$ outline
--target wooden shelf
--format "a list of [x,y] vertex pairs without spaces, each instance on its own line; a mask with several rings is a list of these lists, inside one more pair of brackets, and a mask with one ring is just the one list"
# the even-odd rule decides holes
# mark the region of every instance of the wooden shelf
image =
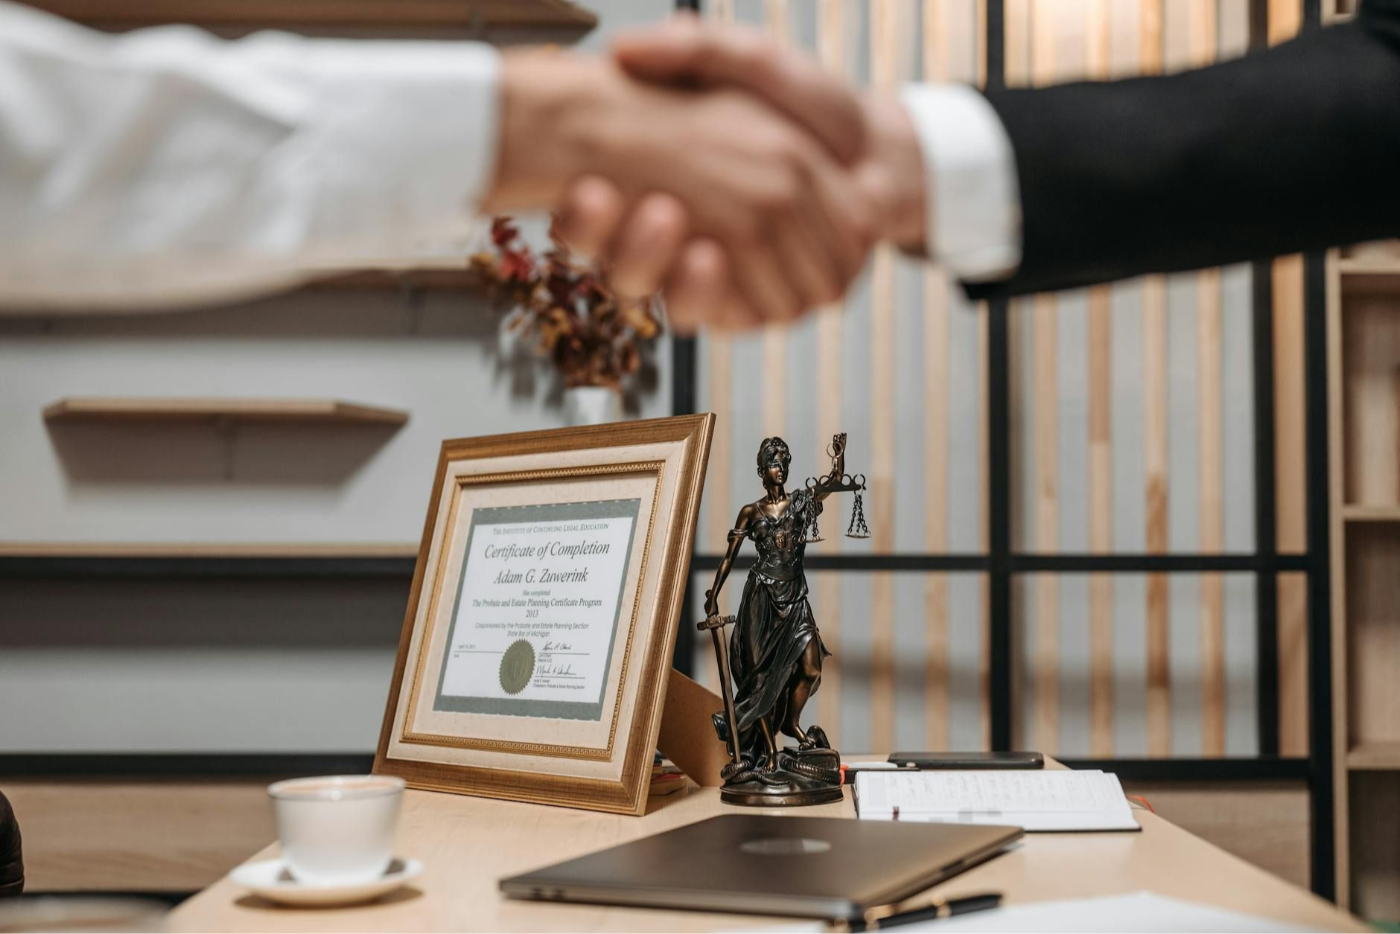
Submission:
[[1360,257],[1344,257],[1337,260],[1338,271],[1344,276],[1360,276],[1393,275],[1400,274],[1400,256],[1393,257],[1379,256],[1362,256]]
[[1380,742],[1361,742],[1350,749],[1347,755],[1347,767],[1352,770],[1376,771],[1381,770],[1400,770],[1400,741]]
[[1341,513],[1343,521],[1350,522],[1372,522],[1376,523],[1393,522],[1400,522],[1400,504],[1395,505],[1346,505],[1342,507]]
[[408,421],[409,413],[402,410],[331,400],[303,399],[230,399],[71,397],[58,400],[45,408],[43,414],[47,421],[130,421],[203,422],[220,423],[236,421],[360,425],[402,425]]
[[1400,256],[1373,255],[1352,257],[1341,257],[1335,262],[1343,291],[1350,293],[1400,292]]
[[346,544],[318,543],[118,543],[96,542],[0,542],[0,558],[18,557],[33,558],[119,558],[123,559],[182,558],[247,558],[270,559],[339,558],[416,558],[420,547],[415,543],[368,543]]
[[590,29],[598,24],[595,14],[567,0],[341,0],[23,0],[30,5],[93,27],[119,30],[180,22],[208,28],[351,29],[479,29],[483,27]]
[[474,290],[482,286],[482,277],[472,269],[463,268],[428,268],[400,271],[370,270],[341,274],[317,280],[305,286],[306,289],[390,290],[408,291],[426,289],[445,289]]
[[419,548],[410,544],[246,544],[0,543],[0,579],[83,579],[152,580],[225,578],[234,579],[371,579],[408,581],[413,575]]

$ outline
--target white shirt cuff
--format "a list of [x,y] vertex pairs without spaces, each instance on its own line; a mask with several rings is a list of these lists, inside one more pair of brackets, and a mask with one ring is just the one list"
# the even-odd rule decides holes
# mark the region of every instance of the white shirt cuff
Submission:
[[1021,260],[1021,210],[1014,151],[1002,123],[989,102],[973,88],[957,85],[913,85],[902,88],[901,97],[919,137],[927,177],[928,253],[959,280],[971,282],[997,281],[1011,276]]

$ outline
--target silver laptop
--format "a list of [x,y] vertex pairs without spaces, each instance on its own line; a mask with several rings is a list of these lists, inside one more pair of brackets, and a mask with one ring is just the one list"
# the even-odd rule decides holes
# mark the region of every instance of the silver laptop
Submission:
[[514,898],[830,918],[857,918],[868,909],[901,901],[1005,850],[1024,833],[1017,827],[734,814],[713,818],[500,881],[501,891]]

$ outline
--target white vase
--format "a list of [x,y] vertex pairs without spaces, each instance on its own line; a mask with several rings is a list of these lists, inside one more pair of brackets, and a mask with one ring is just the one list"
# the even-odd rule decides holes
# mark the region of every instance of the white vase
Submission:
[[620,421],[622,417],[622,401],[620,391],[609,387],[587,386],[564,389],[564,407],[566,423],[570,426],[592,425]]

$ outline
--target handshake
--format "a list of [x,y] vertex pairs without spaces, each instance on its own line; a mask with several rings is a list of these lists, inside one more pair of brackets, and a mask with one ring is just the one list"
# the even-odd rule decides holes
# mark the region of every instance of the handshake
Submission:
[[637,297],[663,289],[672,325],[681,331],[707,326],[734,330],[794,319],[807,310],[838,300],[859,272],[876,240],[918,250],[925,243],[925,175],[914,127],[894,95],[858,95],[809,57],[786,49],[756,31],[708,24],[686,15],[657,27],[626,34],[614,43],[611,60],[543,49],[506,53],[502,63],[497,173],[483,207],[491,211],[553,209],[561,214],[561,233],[571,247],[605,265],[614,288]]

